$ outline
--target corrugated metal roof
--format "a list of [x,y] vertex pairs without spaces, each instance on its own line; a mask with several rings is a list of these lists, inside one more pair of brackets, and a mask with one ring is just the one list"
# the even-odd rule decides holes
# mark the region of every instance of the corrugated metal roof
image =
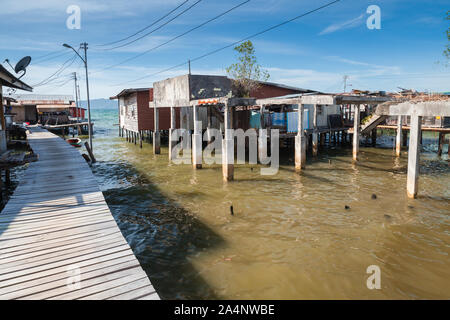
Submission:
[[64,103],[68,103],[75,100],[73,96],[74,95],[50,95],[30,94],[12,94],[10,96],[20,102],[27,101],[64,101]]
[[129,94],[137,92],[146,91],[150,90],[152,88],[128,88],[130,89],[125,89],[123,90],[118,94],[116,96],[110,97],[110,100],[118,99],[118,97],[129,95]]
[[0,64],[0,80],[1,84],[5,86],[28,91],[32,91],[32,87],[20,80],[16,77]]

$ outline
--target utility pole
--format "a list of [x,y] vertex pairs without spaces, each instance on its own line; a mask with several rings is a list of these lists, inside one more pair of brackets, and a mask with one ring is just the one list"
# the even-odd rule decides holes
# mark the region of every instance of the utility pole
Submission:
[[[75,88],[75,96],[76,102],[75,100],[76,106],[76,111],[75,116],[76,114],[77,123],[78,125],[79,121],[79,106],[78,97],[79,99],[78,93],[77,76],[76,72],[73,72]],[[79,137],[79,126],[77,125],[77,134]]]
[[90,111],[90,105],[89,88],[88,75],[87,56],[87,52],[88,44],[85,42],[80,44],[80,49],[84,49],[84,58],[71,46],[65,43],[63,45],[64,47],[72,49],[80,58],[84,63],[85,67],[86,84],[87,94],[88,116],[88,124],[89,142],[89,146],[92,153],[93,153],[92,134],[91,116]]
[[82,43],[80,47],[85,50],[84,51],[84,55],[85,59],[84,60],[85,67],[86,81],[87,97],[88,113],[88,127],[89,139],[89,143],[92,153],[94,152],[92,141],[92,127],[91,122],[90,103],[89,87],[88,74],[87,55],[87,51],[88,45],[85,41],[84,43]]
[[188,61],[189,75],[191,75],[191,62],[189,59]]
[[349,77],[348,75],[344,75],[343,77],[344,85],[344,93],[346,93],[347,81]]

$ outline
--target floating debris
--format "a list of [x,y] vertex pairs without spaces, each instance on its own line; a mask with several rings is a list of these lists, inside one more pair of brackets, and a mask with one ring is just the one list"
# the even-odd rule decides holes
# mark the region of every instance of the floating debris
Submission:
[[230,206],[230,211],[231,215],[234,215],[233,205]]

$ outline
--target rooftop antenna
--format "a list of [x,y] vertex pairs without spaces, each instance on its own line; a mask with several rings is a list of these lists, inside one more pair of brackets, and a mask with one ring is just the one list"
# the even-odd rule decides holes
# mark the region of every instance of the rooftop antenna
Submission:
[[[31,58],[30,56],[26,56],[20,60],[16,65],[14,68],[13,68],[8,59],[5,60],[14,70],[16,74],[17,74],[22,71],[23,71],[23,73],[17,80],[21,79],[26,73],[26,69],[30,63],[31,62]],[[14,83],[16,80],[11,81]]]

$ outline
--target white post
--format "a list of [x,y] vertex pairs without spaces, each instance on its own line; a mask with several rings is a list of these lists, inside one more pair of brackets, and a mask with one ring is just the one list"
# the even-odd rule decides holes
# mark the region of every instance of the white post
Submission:
[[200,169],[202,166],[202,123],[199,119],[198,108],[198,106],[193,106],[194,131],[192,137],[192,155],[193,165],[195,169]]
[[304,109],[304,105],[299,103],[298,108],[298,132],[295,138],[295,170],[298,172],[305,168],[306,160],[306,140],[303,127]]
[[209,144],[212,140],[211,128],[212,126],[212,113],[211,108],[209,105],[207,108],[207,141]]
[[313,115],[313,125],[312,144],[312,152],[313,156],[317,156],[318,152],[318,141],[317,122],[317,104],[314,104]]
[[153,148],[154,154],[160,154],[160,141],[159,122],[159,110],[155,103],[154,108],[154,123],[153,142]]
[[265,129],[264,115],[265,107],[261,105],[260,110],[260,127],[258,139],[258,154],[260,161],[267,156],[267,135],[263,133],[263,129]]
[[234,179],[234,136],[231,131],[232,126],[231,111],[227,105],[225,105],[224,114],[224,123],[225,137],[222,142],[222,167],[223,177],[224,181],[229,181]]
[[354,106],[354,120],[353,141],[353,160],[356,161],[358,160],[359,147],[360,129],[360,105],[358,104]]
[[171,161],[174,157],[174,155],[172,155],[172,151],[177,142],[173,138],[173,132],[176,128],[176,120],[175,109],[174,107],[170,107],[170,121],[169,138],[169,161]]
[[418,188],[419,162],[420,160],[420,142],[419,140],[421,132],[421,127],[422,117],[415,115],[411,115],[410,136],[409,146],[408,153],[408,161],[407,184],[407,194],[409,198],[417,198]]
[[400,156],[401,155],[402,129],[402,115],[398,116],[397,124],[396,141],[396,156]]

